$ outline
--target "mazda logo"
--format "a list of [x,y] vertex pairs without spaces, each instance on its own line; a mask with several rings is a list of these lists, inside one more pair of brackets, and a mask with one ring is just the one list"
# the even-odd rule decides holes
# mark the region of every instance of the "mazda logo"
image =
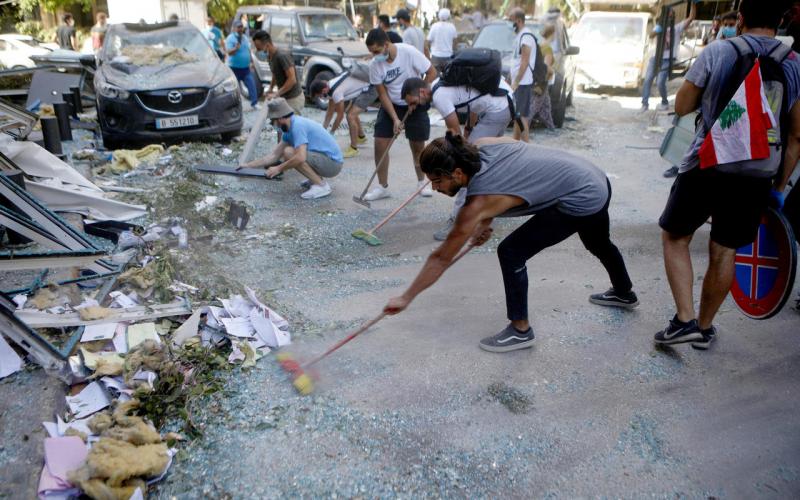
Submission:
[[171,90],[167,95],[168,101],[171,103],[176,104],[180,103],[182,99],[182,93],[176,90]]

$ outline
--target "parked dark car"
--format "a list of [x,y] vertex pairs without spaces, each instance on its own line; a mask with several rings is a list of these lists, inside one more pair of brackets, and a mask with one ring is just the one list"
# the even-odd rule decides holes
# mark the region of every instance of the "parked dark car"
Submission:
[[[565,28],[559,20],[556,25],[554,49],[554,65],[555,79],[550,88],[553,121],[556,127],[562,127],[564,122],[566,107],[572,104],[573,92],[576,68],[573,56],[579,54],[579,48],[570,44],[569,37]],[[474,39],[472,47],[496,49],[503,54],[503,73],[506,78],[510,71],[515,34],[511,23],[504,21],[496,21],[484,25]],[[536,20],[526,21],[526,25],[539,40],[544,23]]]
[[98,65],[94,80],[96,94],[98,119],[106,148],[113,148],[124,142],[159,142],[178,138],[201,137],[218,134],[226,141],[240,134],[242,126],[242,104],[237,81],[229,68],[221,62],[199,30],[187,22],[168,22],[156,24],[116,24],[109,27],[102,50],[98,55]]
[[[242,21],[251,36],[257,29],[269,32],[276,46],[292,54],[298,78],[306,93],[309,84],[318,76],[329,79],[350,67],[355,59],[362,59],[370,56],[367,48],[348,18],[340,11],[335,9],[304,7],[285,7],[265,5],[239,7],[233,21]],[[252,57],[256,73],[261,81],[268,84],[271,80],[271,73],[265,53],[260,55],[254,52]],[[315,104],[323,109],[327,108],[327,98],[315,99]]]

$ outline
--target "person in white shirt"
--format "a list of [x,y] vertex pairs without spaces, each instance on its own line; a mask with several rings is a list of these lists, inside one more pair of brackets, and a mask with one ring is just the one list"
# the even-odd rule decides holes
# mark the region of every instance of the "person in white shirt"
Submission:
[[[426,106],[419,106],[411,111],[401,97],[402,86],[407,79],[425,74],[425,81],[431,82],[436,78],[437,72],[428,59],[410,44],[392,44],[384,30],[375,28],[369,32],[366,39],[366,45],[373,58],[369,65],[370,83],[376,87],[381,104],[381,108],[376,119],[374,131],[375,143],[375,159],[379,184],[365,195],[364,199],[371,201],[391,197],[388,188],[388,155],[384,155],[395,136],[404,130],[410,146],[418,181],[421,184],[426,182],[425,177],[419,166],[419,156],[430,134],[430,123]],[[424,196],[432,196],[432,189],[428,187],[420,193]]]
[[[505,81],[501,80],[497,94],[482,94],[476,89],[466,85],[458,86],[445,86],[440,84],[438,79],[429,84],[420,78],[410,78],[404,82],[402,90],[403,99],[412,109],[420,105],[432,104],[444,119],[446,128],[454,134],[463,136],[471,143],[482,137],[498,137],[502,136],[508,124],[514,117],[509,105],[511,88]],[[458,111],[466,111],[469,116],[463,132],[458,117]]]
[[[350,145],[343,153],[343,158],[351,158],[358,155],[358,145],[366,143],[366,138],[361,123],[359,115],[377,100],[377,91],[369,82],[353,76],[348,72],[344,72],[329,81],[316,78],[309,87],[312,98],[323,96],[329,97],[330,101],[322,126],[332,134],[337,130],[346,114],[350,138]],[[349,103],[346,110],[345,103]]]
[[451,60],[454,50],[454,42],[457,36],[457,31],[453,23],[449,22],[450,16],[450,10],[445,8],[439,11],[438,15],[439,21],[432,26],[428,34],[427,41],[428,41],[430,58],[437,71],[441,72],[446,64]]
[[511,10],[509,14],[509,21],[513,23],[513,27],[516,35],[513,45],[512,62],[510,74],[511,85],[514,95],[516,109],[521,119],[522,129],[519,124],[515,124],[514,139],[529,142],[529,127],[532,109],[533,89],[533,71],[536,61],[536,40],[534,35],[525,25],[525,11],[518,7]]
[[407,9],[399,9],[395,16],[398,24],[402,29],[402,35],[403,43],[413,46],[422,53],[425,53],[425,36],[421,29],[412,25],[410,13]]
[[[417,106],[432,103],[434,107],[443,117],[448,131],[455,135],[462,135],[470,144],[484,137],[502,137],[510,121],[514,119],[514,107],[510,97],[511,87],[501,79],[497,94],[481,94],[478,90],[468,86],[441,86],[438,79],[430,84],[419,78],[410,78],[404,83],[402,93],[404,100],[412,109]],[[457,214],[466,201],[466,189],[461,189],[455,199],[454,208],[445,226],[434,233],[434,240],[444,241],[452,228]],[[462,133],[457,111],[465,109],[468,113],[468,119]]]

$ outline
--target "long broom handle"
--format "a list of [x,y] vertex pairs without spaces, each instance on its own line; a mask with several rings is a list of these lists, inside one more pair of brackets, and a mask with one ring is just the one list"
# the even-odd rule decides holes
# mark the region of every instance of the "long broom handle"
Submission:
[[[347,343],[366,331],[387,316],[386,313],[382,312],[380,314],[363,325],[357,330],[353,332],[332,346],[323,353],[302,366],[304,368],[308,368],[315,364]],[[474,243],[469,245],[460,251],[448,266],[448,268],[454,264],[475,247]]]
[[[392,138],[389,144],[378,162],[377,161],[376,167],[368,183],[359,197],[359,199],[363,199],[372,183],[377,175],[379,167],[383,162],[388,154],[392,146],[399,135],[398,131]],[[410,107],[406,112],[401,122],[404,126],[406,120],[410,113]]]
[[420,187],[407,199],[398,207],[385,217],[382,221],[369,231],[369,234],[373,234],[374,232],[378,230],[384,225],[420,194],[430,183],[430,181],[426,181],[424,185]]

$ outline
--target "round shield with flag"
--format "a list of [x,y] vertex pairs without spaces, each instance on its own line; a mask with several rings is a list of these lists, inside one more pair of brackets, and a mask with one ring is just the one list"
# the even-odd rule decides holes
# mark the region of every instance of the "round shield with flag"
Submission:
[[797,256],[795,239],[791,227],[782,214],[770,207],[762,218],[756,238],[753,243],[738,249],[735,258],[735,277],[731,290],[731,294],[738,308],[747,316],[754,319],[768,319],[780,311],[791,294],[795,276]]

